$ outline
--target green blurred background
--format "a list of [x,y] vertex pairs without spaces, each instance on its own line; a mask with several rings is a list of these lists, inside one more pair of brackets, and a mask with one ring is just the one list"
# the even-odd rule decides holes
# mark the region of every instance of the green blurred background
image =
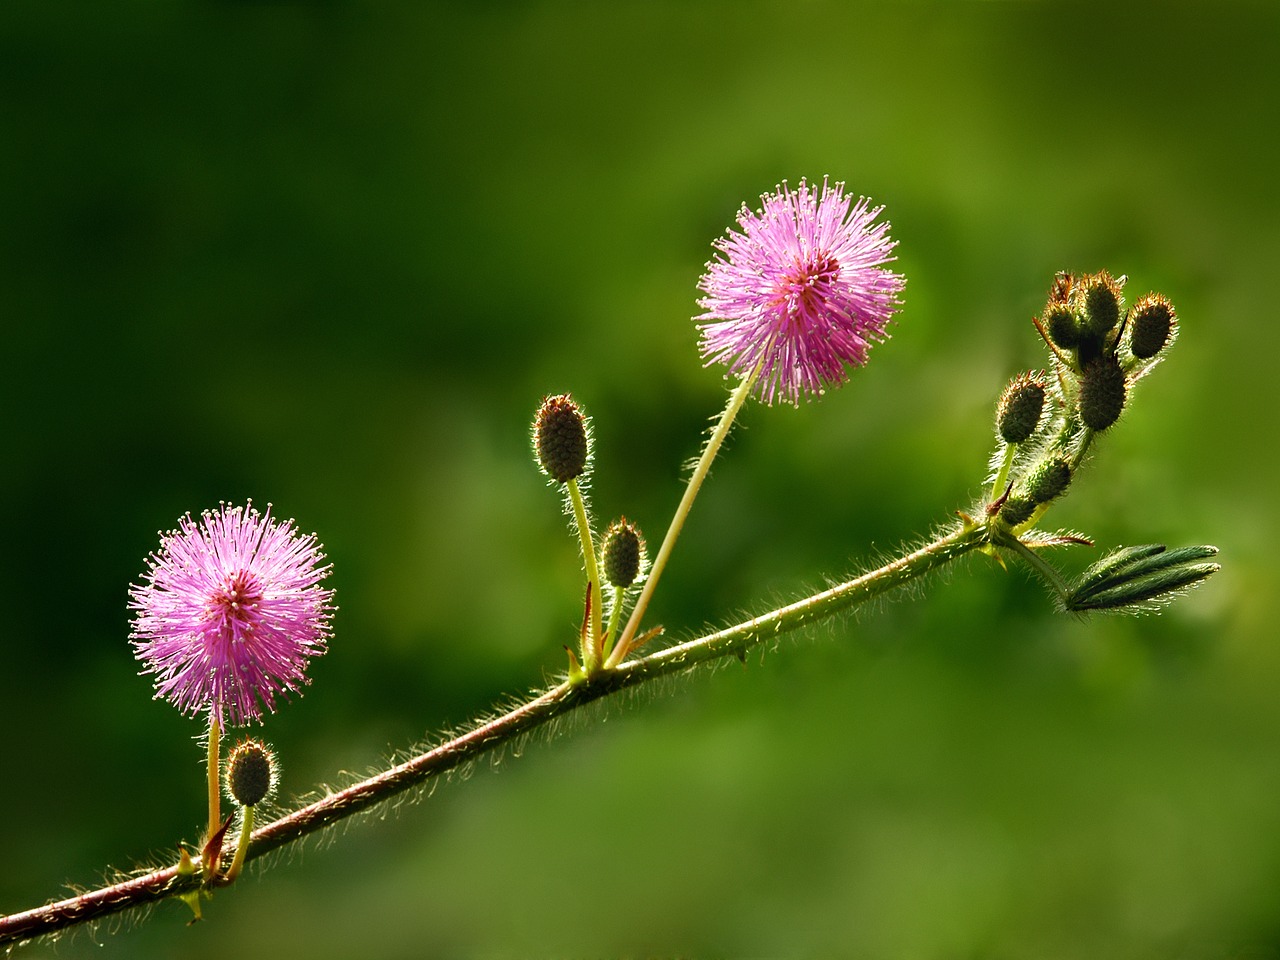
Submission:
[[1010,374],[1045,362],[1030,324],[1057,269],[1126,272],[1129,296],[1163,290],[1180,310],[1183,336],[1052,520],[1110,544],[1217,542],[1225,572],[1160,618],[1078,620],[1055,616],[1043,589],[1022,572],[975,560],[923,591],[747,661],[629,698],[386,817],[344,828],[218,895],[197,927],[171,902],[144,924],[106,925],[25,957],[490,956],[1264,957],[1280,955],[1280,655],[1272,635],[1277,474],[1274,282],[1280,250],[1277,131],[1280,17],[1273,3],[1194,5],[700,3],[59,5],[23,1],[0,11],[0,407],[4,422],[0,477],[0,914],[26,908],[195,838],[202,813],[199,725],[154,699],[127,646],[126,592],[161,529],[220,500],[270,502],[326,543],[341,608],[331,652],[312,667],[313,685],[263,727],[283,757],[287,795],[355,772],[556,675],[581,610],[575,548],[528,453],[527,425],[543,393],[572,390],[596,421],[598,519],[626,513],[658,540],[724,382],[696,357],[695,281],[738,206],[785,179],[833,177],[887,205],[908,285],[895,334],[842,391],[800,409],[751,407],[697,506],[652,612],[677,638],[787,598],[893,551],[981,493],[994,398]]

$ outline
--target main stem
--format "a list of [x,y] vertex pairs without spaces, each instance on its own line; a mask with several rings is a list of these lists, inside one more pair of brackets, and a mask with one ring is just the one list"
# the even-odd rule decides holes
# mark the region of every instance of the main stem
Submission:
[[[394,797],[434,777],[472,761],[555,718],[624,689],[728,656],[742,656],[751,647],[880,595],[934,570],[989,542],[986,526],[967,522],[930,543],[886,565],[817,594],[722,630],[598,673],[577,683],[564,682],[510,711],[416,757],[344,789],[336,791],[253,832],[245,861],[252,860]],[[123,882],[0,919],[0,946],[31,939],[199,888],[200,874],[180,874],[177,865],[141,874]]]

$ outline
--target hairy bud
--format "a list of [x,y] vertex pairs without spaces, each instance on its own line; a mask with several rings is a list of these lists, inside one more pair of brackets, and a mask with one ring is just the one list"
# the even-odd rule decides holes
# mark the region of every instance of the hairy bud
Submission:
[[611,524],[605,534],[603,549],[603,567],[607,581],[615,587],[624,588],[631,586],[641,574],[645,566],[646,558],[645,542],[637,526],[623,518]]
[[1115,328],[1120,318],[1120,294],[1121,284],[1111,277],[1107,271],[1085,277],[1079,291],[1085,327],[1096,336],[1102,337]]
[[1133,355],[1140,359],[1149,359],[1159,353],[1169,341],[1176,325],[1176,317],[1171,303],[1160,294],[1150,294],[1140,299],[1133,307],[1129,317],[1130,335],[1130,348]]
[[999,401],[997,411],[997,428],[1002,439],[1008,443],[1019,443],[1028,439],[1036,430],[1043,414],[1046,394],[1046,387],[1042,374],[1024,373],[1014,378],[1007,386]]
[[1065,304],[1055,303],[1048,307],[1042,320],[1043,325],[1050,339],[1055,346],[1067,350],[1074,348],[1078,343],[1080,336],[1079,326],[1076,318],[1072,311]]
[[1108,355],[1096,359],[1086,366],[1080,378],[1079,407],[1082,422],[1091,429],[1097,431],[1105,430],[1118,420],[1126,401],[1126,385],[1124,373],[1115,356]]
[[1051,287],[1048,300],[1050,306],[1057,304],[1065,304],[1069,302],[1076,279],[1074,275],[1066,271],[1060,271],[1055,274],[1054,282]]
[[1027,484],[1027,492],[1030,499],[1036,503],[1045,503],[1060,495],[1069,485],[1071,478],[1071,471],[1067,462],[1060,458],[1051,458],[1039,464],[1029,477]]
[[275,756],[266,745],[255,739],[247,739],[240,742],[232,751],[228,759],[226,781],[227,791],[237,803],[251,807],[260,802],[275,789],[278,777]]
[[1002,505],[999,512],[1000,519],[1009,526],[1016,527],[1029,519],[1034,509],[1035,505],[1031,500],[1020,497],[1010,497]]
[[553,395],[544,399],[537,413],[533,428],[534,447],[539,465],[543,472],[560,484],[584,474],[587,465],[589,445],[586,417],[569,395]]

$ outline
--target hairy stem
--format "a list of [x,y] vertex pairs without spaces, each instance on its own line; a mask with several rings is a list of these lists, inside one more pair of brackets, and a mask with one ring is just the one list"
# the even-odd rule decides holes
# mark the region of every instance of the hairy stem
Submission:
[[[413,758],[355,784],[333,792],[254,831],[242,861],[250,861],[394,797],[486,753],[555,718],[624,689],[730,656],[741,656],[752,647],[873,598],[924,575],[989,542],[985,525],[966,522],[930,543],[875,570],[818,593],[733,626],[619,665],[574,683],[563,682],[515,708]],[[181,873],[177,865],[131,878],[126,881],[0,919],[0,945],[22,942],[201,887],[200,873]]]
[[626,656],[637,633],[659,580],[703,482],[709,474],[710,468],[759,374],[758,366],[734,389],[706,444],[691,476],[630,616],[607,662],[610,667],[617,666]]
[[226,881],[233,881],[238,877],[247,861],[247,854],[252,845],[251,841],[255,815],[255,806],[251,805],[242,807],[242,824],[239,838],[232,863],[224,875]]
[[588,513],[576,477],[567,482],[568,492],[579,536],[584,568],[588,583],[590,611],[590,622],[583,638],[582,651],[584,666],[588,673],[594,672],[600,661],[601,615],[601,605],[600,578]]
[[[215,836],[221,825],[220,800],[220,743],[221,725],[216,715],[211,710],[209,722],[208,741],[207,774],[208,812],[209,817],[208,828],[205,837],[206,841]],[[210,869],[214,865],[206,863],[206,870]]]

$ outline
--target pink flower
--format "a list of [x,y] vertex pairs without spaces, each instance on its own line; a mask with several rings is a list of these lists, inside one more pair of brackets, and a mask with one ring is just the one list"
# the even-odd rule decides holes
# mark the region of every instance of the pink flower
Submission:
[[223,727],[261,719],[263,707],[273,712],[276,695],[292,693],[309,680],[303,675],[309,659],[325,652],[330,631],[333,591],[318,586],[332,565],[320,565],[324,557],[314,536],[297,534],[292,520],[281,523],[247,505],[244,509],[223,504],[217,512],[205,511],[197,524],[189,514],[179,520],[179,528],[162,536],[160,550],[149,557],[143,584],[129,587],[134,620],[130,638],[145,673],[155,674],[156,696],[166,698],[186,714],[208,711]]
[[831,187],[825,178],[820,196],[803,179],[794,193],[784,181],[775,193],[762,196],[762,211],[756,215],[744,204],[737,218],[742,232],[730,231],[714,244],[722,255],[711,260],[697,287],[707,295],[698,302],[705,312],[696,318],[702,336],[700,350],[707,363],[720,362],[741,378],[760,368],[755,394],[769,405],[776,399],[795,404],[803,393],[808,398],[847,380],[846,366],[865,364],[871,343],[883,340],[906,279],[884,267],[896,242],[888,237],[888,222],[874,223],[883,207],[869,208],[865,197],[852,205],[840,182]]

